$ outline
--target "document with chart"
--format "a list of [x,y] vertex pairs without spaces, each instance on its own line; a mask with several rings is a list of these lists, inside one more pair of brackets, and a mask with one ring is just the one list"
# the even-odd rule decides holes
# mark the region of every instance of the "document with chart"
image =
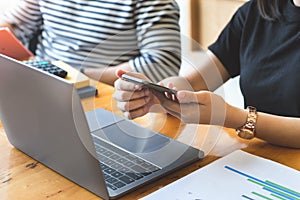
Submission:
[[257,199],[267,200],[271,199],[282,200],[300,200],[300,172],[278,163],[238,150],[186,176],[143,198],[143,200],[167,199],[186,200],[203,200],[226,199],[256,200]]

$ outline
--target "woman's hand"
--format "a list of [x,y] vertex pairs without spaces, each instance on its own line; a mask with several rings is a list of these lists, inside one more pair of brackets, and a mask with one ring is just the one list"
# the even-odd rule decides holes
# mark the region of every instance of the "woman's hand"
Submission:
[[179,103],[175,103],[174,101],[167,100],[161,101],[161,105],[171,114],[180,119],[185,123],[206,124],[220,125],[224,126],[227,114],[231,107],[226,103],[222,97],[211,92],[207,91],[192,92],[190,91],[178,91],[177,96]]

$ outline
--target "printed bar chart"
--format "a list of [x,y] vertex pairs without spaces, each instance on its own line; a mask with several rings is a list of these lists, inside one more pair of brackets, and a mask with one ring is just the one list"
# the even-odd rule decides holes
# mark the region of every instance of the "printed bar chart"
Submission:
[[177,200],[204,200],[227,199],[234,200],[238,199],[247,200],[300,200],[300,172],[281,164],[240,150],[238,150],[222,158],[221,158],[210,164],[193,172],[190,174],[143,198],[142,200],[173,199],[175,195]]
[[[235,173],[245,177],[248,181],[258,185],[263,187],[262,188],[262,189],[270,192],[270,196],[272,197],[268,197],[258,192],[254,192],[253,190],[252,194],[262,198],[265,199],[270,200],[274,198],[274,197],[278,199],[285,200],[300,200],[300,193],[291,189],[289,189],[285,187],[267,180],[264,181],[245,173],[235,169],[229,166],[225,166],[224,168],[229,170]],[[242,195],[243,198],[251,200],[254,199],[246,195]]]

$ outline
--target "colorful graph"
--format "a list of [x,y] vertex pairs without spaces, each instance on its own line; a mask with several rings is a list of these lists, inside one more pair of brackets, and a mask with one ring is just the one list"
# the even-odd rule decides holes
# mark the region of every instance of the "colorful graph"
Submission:
[[[300,200],[300,192],[298,192],[288,188],[281,185],[268,180],[262,180],[240,171],[228,166],[225,166],[224,168],[242,176],[243,176],[248,179],[246,180],[254,184],[261,186],[263,190],[270,192],[270,196],[269,197],[265,195],[260,192],[254,192],[253,190],[252,195],[253,195],[260,198],[260,199],[273,200],[273,199],[280,200]],[[242,195],[242,198],[250,200],[254,200],[254,198],[246,195]]]

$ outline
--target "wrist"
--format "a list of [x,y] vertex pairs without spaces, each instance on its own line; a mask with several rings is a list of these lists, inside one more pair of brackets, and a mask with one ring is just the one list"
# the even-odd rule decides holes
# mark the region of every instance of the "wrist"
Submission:
[[233,128],[235,129],[244,125],[247,118],[248,113],[249,112],[245,109],[238,108],[230,105],[227,107],[225,123],[224,126],[229,128]]

